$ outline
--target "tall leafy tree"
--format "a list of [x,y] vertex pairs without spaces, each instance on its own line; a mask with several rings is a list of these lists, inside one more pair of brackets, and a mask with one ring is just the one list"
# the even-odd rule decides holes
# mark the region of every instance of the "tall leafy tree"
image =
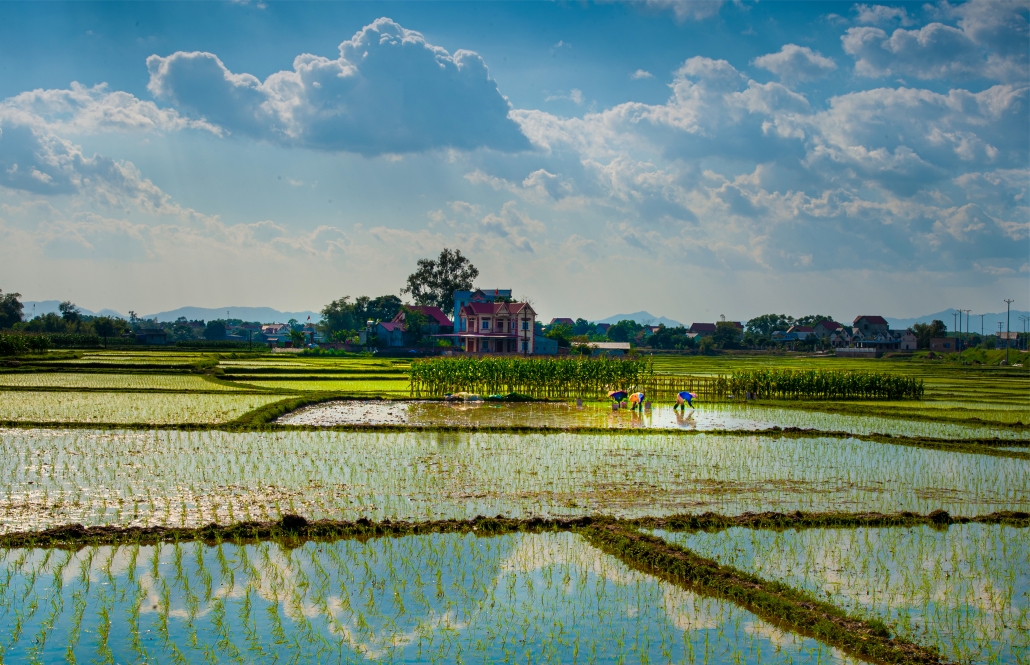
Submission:
[[70,301],[65,301],[60,303],[59,308],[62,317],[66,323],[73,324],[78,323],[81,317],[80,310],[75,304]]
[[400,293],[411,295],[416,304],[426,306],[437,306],[446,312],[452,310],[454,305],[454,292],[458,290],[471,290],[475,279],[479,276],[479,270],[458,250],[444,248],[436,260],[430,259],[418,259],[416,271],[407,277],[406,287]]
[[832,320],[832,317],[824,315],[807,315],[799,318],[794,321],[794,325],[813,327],[821,321],[828,320]]
[[710,336],[718,348],[732,349],[738,347],[741,335],[740,331],[733,323],[726,321],[721,321],[716,323],[716,331]]
[[92,324],[97,335],[103,337],[105,349],[107,346],[107,341],[109,336],[115,334],[119,327],[116,322],[116,320],[109,316],[102,316],[93,320]]
[[746,330],[756,335],[769,337],[773,332],[780,331],[785,331],[795,324],[795,318],[784,314],[766,314],[754,318],[746,322]]
[[213,320],[206,323],[204,338],[208,340],[225,340],[227,335],[225,323],[219,320]]
[[565,323],[557,323],[549,326],[547,331],[544,336],[557,342],[559,347],[566,348],[570,347],[573,331],[573,327]]
[[940,320],[934,320],[929,324],[921,323],[917,323],[912,326],[912,332],[916,335],[918,347],[922,349],[929,348],[931,338],[944,337],[947,333],[946,325]]
[[642,330],[643,326],[632,320],[625,319],[620,321],[609,328],[607,334],[608,338],[614,342],[628,342],[634,340],[638,332]]
[[22,320],[23,305],[19,300],[21,293],[12,293],[4,294],[0,289],[0,329],[10,328]]

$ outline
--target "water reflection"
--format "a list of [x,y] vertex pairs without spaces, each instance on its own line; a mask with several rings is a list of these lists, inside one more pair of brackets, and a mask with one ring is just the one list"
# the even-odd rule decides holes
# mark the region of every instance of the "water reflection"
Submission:
[[755,431],[777,427],[795,427],[863,434],[875,432],[896,435],[959,438],[994,438],[1021,439],[1030,438],[1030,430],[989,427],[973,427],[933,421],[907,421],[901,418],[827,413],[729,403],[696,404],[695,410],[683,412],[671,404],[654,405],[649,409],[614,408],[608,403],[522,403],[409,401],[368,401],[353,400],[318,404],[281,417],[277,422],[285,424],[316,426],[357,425],[401,425],[466,427],[635,428]]
[[0,573],[10,581],[0,589],[1,604],[10,611],[0,621],[5,662],[74,660],[131,661],[244,660],[248,662],[397,660],[406,662],[505,661],[591,662],[704,660],[712,664],[754,662],[817,663],[840,655],[815,641],[776,630],[737,606],[700,596],[628,568],[571,533],[489,537],[453,534],[305,544],[290,549],[274,543],[247,545],[166,544],[153,547],[95,547],[78,551],[14,550],[0,554]]

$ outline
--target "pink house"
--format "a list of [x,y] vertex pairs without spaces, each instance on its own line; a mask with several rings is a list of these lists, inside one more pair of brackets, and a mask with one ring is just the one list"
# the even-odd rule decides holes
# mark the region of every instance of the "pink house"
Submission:
[[460,326],[456,326],[461,332],[454,333],[463,351],[475,353],[509,353],[534,354],[534,328],[537,314],[528,303],[482,302],[471,302],[460,308]]

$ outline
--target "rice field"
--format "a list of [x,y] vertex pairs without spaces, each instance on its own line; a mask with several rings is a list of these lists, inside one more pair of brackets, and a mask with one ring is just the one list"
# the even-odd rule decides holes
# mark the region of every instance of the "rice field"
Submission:
[[315,431],[282,432],[26,430],[0,429],[0,524],[4,531],[36,530],[62,524],[194,526],[280,519],[283,514],[299,514],[311,519],[428,520],[498,514],[517,518],[603,514],[625,517],[711,512],[730,514],[767,511],[929,512],[938,509],[969,516],[1004,510],[1030,510],[1030,460],[888,445],[859,439],[774,437],[751,435],[622,435],[411,432],[395,433]]
[[280,379],[266,380],[249,380],[236,384],[243,388],[249,387],[272,390],[279,392],[332,392],[363,393],[371,395],[388,395],[406,398],[409,392],[407,380],[375,378],[371,380],[360,377],[342,379],[296,380],[284,380]]
[[837,650],[782,630],[725,601],[704,597],[634,570],[595,549],[573,533],[504,535],[486,538],[453,534],[305,543],[295,546],[276,543],[206,545],[198,543],[86,548],[79,550],[21,550],[0,554],[0,575],[8,582],[0,588],[0,657],[6,662],[104,661],[111,662],[324,662],[669,662],[818,664],[846,661]]
[[0,421],[15,422],[42,423],[144,424],[149,425],[188,424],[215,424],[230,421],[258,407],[282,399],[280,395],[248,394],[237,394],[227,391],[223,394],[158,393],[132,392],[61,392],[53,391],[8,390],[0,392]]
[[974,426],[929,420],[907,420],[896,418],[827,413],[731,403],[699,404],[697,409],[681,412],[668,405],[656,406],[641,413],[623,409],[613,410],[610,404],[585,403],[531,403],[348,400],[321,403],[282,416],[276,422],[281,424],[323,427],[350,425],[394,425],[468,427],[508,427],[641,429],[705,431],[721,430],[742,432],[781,428],[797,428],[857,435],[885,434],[895,436],[961,440],[976,439],[996,439],[1030,441],[1030,429],[1012,428],[1001,426]]
[[938,529],[929,527],[816,529],[777,531],[734,528],[714,533],[655,532],[663,538],[730,566],[804,590],[845,609],[887,621],[903,636],[938,648],[947,660],[964,663],[1030,663],[1030,529],[986,524],[967,524]]
[[239,390],[233,386],[217,383],[196,375],[172,374],[71,373],[26,373],[0,373],[0,388],[51,388],[97,390],[128,390],[139,391],[152,390],[175,391],[201,391],[218,392]]
[[[0,548],[0,662],[370,662],[638,662],[846,664],[863,662],[836,637],[803,622],[796,631],[740,598],[746,585],[727,595],[644,564],[587,530],[562,525],[556,532],[468,533],[250,540],[209,538],[202,542],[134,542],[127,532],[104,545],[85,539],[47,550],[17,536],[63,525],[176,528],[278,521],[285,516],[398,524],[499,515],[533,525],[540,518],[626,518],[716,514],[929,513],[937,509],[968,518],[1015,510],[1012,523],[773,530],[750,526],[710,532],[655,532],[690,556],[706,557],[829,607],[941,653],[947,662],[1030,665],[1030,528],[1020,516],[1030,511],[1030,374],[1020,369],[913,361],[762,357],[653,357],[656,374],[683,378],[729,376],[735,371],[839,369],[898,375],[925,388],[922,399],[699,401],[694,411],[674,412],[666,399],[641,413],[613,409],[603,400],[518,403],[411,401],[406,359],[169,351],[63,353],[26,360],[0,377],[0,535],[22,545]],[[368,397],[319,404],[283,414],[313,392]],[[393,425],[395,429],[331,429],[355,425]],[[957,446],[974,438],[991,446]],[[802,435],[768,429],[813,429]],[[257,411],[278,422],[263,426]]]

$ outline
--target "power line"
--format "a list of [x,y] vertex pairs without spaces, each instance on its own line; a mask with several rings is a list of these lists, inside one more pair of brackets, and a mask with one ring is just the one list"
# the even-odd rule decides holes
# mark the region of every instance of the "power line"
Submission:
[[1009,366],[1010,329],[1009,325],[1010,321],[1010,309],[1011,303],[1015,301],[1012,299],[1004,299],[1007,305],[1006,330],[1006,366]]

